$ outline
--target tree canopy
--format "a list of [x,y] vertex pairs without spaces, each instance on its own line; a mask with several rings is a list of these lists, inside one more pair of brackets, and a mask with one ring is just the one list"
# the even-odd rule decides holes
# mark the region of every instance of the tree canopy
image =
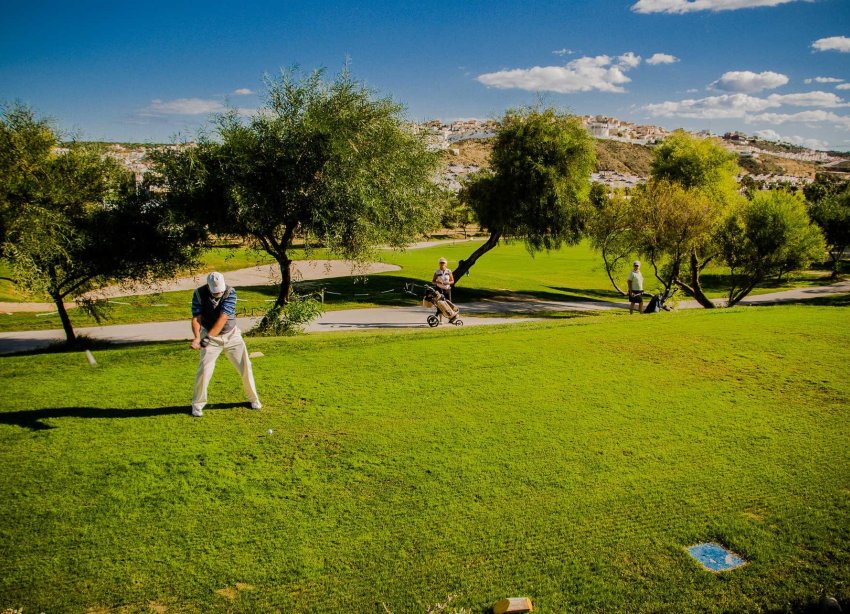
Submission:
[[455,272],[455,281],[459,281],[482,255],[496,246],[500,240],[523,240],[531,253],[541,250],[558,248],[564,243],[576,243],[580,238],[589,213],[590,174],[594,167],[595,151],[592,138],[577,118],[560,114],[552,109],[524,109],[508,112],[500,123],[495,139],[490,169],[471,175],[460,196],[473,210],[482,228],[490,233],[489,239],[467,259],[461,261]]
[[830,258],[833,278],[838,276],[840,263],[845,251],[850,247],[850,183],[843,183],[843,191],[836,191],[828,192],[822,197],[809,204],[809,214],[812,220],[820,227],[824,234]]
[[247,120],[234,110],[216,118],[214,139],[201,139],[199,147],[171,153],[159,164],[158,180],[173,202],[210,230],[223,229],[245,236],[278,260],[282,280],[276,306],[286,305],[291,291],[290,253],[296,233],[308,244],[320,244],[338,255],[355,260],[365,259],[378,245],[403,246],[435,225],[438,209],[432,205],[437,188],[432,179],[438,163],[437,155],[427,150],[423,135],[417,135],[402,117],[402,107],[388,98],[379,98],[344,71],[332,81],[325,81],[321,70],[304,76],[288,70],[276,79],[268,79],[264,106]]
[[778,190],[756,192],[752,199],[741,204],[725,221],[718,235],[718,241],[723,261],[730,267],[732,280],[729,290],[729,306],[735,305],[752,291],[755,286],[769,277],[805,267],[823,257],[824,241],[819,229],[811,223],[807,214],[805,202],[801,195]]
[[180,268],[190,264],[195,254],[192,238],[168,209],[151,193],[136,184],[133,175],[88,146],[73,145],[66,151],[57,150],[58,134],[45,119],[37,119],[29,108],[17,106],[4,111],[0,129],[4,143],[12,143],[12,149],[4,150],[0,183],[3,205],[2,217],[4,230],[3,255],[11,264],[16,284],[26,289],[48,295],[56,305],[69,344],[76,339],[64,302],[74,297],[95,316],[99,316],[98,305],[91,300],[91,293],[108,284],[150,280],[172,275]]

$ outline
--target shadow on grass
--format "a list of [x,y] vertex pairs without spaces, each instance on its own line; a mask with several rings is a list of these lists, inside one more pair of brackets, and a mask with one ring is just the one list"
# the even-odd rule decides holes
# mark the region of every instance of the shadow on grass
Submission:
[[[0,414],[0,423],[32,430],[48,430],[56,427],[43,423],[43,420],[58,418],[88,418],[101,419],[124,418],[144,418],[171,415],[190,415],[190,404],[185,405],[150,408],[133,408],[129,409],[86,407],[65,407],[15,411]],[[247,402],[240,403],[220,403],[208,404],[203,410],[229,409],[249,406]]]

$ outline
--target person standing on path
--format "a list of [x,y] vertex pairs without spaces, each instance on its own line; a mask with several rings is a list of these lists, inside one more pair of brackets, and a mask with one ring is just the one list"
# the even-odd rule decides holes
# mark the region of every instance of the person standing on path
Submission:
[[432,280],[443,295],[445,299],[451,303],[451,292],[454,281],[453,275],[451,270],[447,268],[447,259],[442,257],[439,260],[439,267],[435,272]]
[[643,277],[640,268],[641,264],[638,260],[633,263],[633,270],[628,274],[629,302],[630,315],[633,313],[634,305],[638,304],[639,313],[643,313]]
[[236,290],[226,285],[223,275],[218,272],[211,272],[207,278],[207,284],[196,289],[193,295],[191,324],[193,333],[192,348],[200,351],[200,361],[195,379],[192,403],[192,416],[199,417],[203,415],[203,409],[207,402],[207,388],[214,371],[217,359],[223,351],[241,376],[244,392],[252,409],[261,409],[262,405],[257,394],[247,347],[235,322],[236,300]]

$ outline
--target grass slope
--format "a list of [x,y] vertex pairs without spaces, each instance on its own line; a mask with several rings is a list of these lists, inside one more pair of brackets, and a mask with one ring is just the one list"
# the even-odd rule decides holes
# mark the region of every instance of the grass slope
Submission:
[[[850,597],[850,428],[850,379],[836,350],[850,344],[850,312],[846,308],[799,306],[611,318],[415,333],[341,335],[249,340],[250,348],[266,353],[254,366],[265,409],[253,413],[242,404],[236,375],[223,360],[210,388],[213,405],[200,420],[187,415],[196,355],[179,343],[99,351],[95,369],[79,353],[0,358],[5,402],[0,410],[0,609],[22,607],[29,611],[146,611],[151,607],[182,611],[438,611],[436,603],[479,613],[502,596],[529,595],[540,612],[591,611],[745,611],[803,609],[825,589],[847,604]],[[736,572],[712,575],[690,560],[683,548],[703,540],[721,541],[750,561]]]

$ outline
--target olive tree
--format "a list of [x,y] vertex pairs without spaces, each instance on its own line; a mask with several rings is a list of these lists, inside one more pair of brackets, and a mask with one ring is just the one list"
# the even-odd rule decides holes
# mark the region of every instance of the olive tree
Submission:
[[829,255],[833,279],[837,278],[839,271],[839,265],[846,251],[850,245],[850,184],[846,184],[843,191],[832,193],[809,205],[809,214],[811,218],[823,231]]
[[291,291],[291,253],[296,236],[302,237],[307,245],[320,244],[337,255],[362,261],[379,245],[401,247],[436,224],[438,211],[434,204],[437,187],[433,180],[439,157],[427,149],[424,135],[416,135],[402,116],[403,107],[387,98],[380,98],[344,71],[331,81],[326,81],[321,70],[305,75],[287,70],[277,79],[268,78],[264,106],[248,119],[232,111],[216,117],[212,137],[201,137],[199,146],[167,154],[158,164],[157,180],[175,208],[189,212],[200,224],[242,235],[275,258],[280,267],[281,281],[275,308],[287,304]]
[[594,167],[595,151],[592,138],[577,118],[560,114],[553,110],[524,109],[508,112],[498,127],[492,152],[490,168],[469,177],[460,197],[472,208],[482,228],[489,233],[489,238],[466,259],[460,261],[454,276],[457,284],[481,256],[498,245],[501,240],[523,240],[530,253],[559,247],[565,243],[575,243],[580,239],[589,211],[590,174]]
[[722,258],[730,268],[732,281],[728,293],[728,305],[733,306],[749,294],[756,285],[769,277],[805,267],[822,257],[824,250],[824,241],[821,232],[809,219],[804,201],[801,195],[779,190],[757,192],[752,199],[743,203],[726,219],[719,232],[718,239]]
[[16,144],[10,151],[5,151],[0,186],[2,196],[4,237],[1,254],[10,263],[15,283],[25,289],[48,296],[55,304],[69,344],[74,344],[76,337],[65,304],[66,300],[75,299],[98,320],[101,313],[91,294],[108,284],[147,281],[170,276],[192,263],[196,252],[194,237],[155,195],[136,183],[133,174],[92,148],[78,143],[59,149],[57,131],[45,120],[36,118],[30,109],[18,106],[4,111],[0,127],[3,142]]
[[[717,256],[717,246],[711,239],[726,216],[741,200],[736,179],[739,169],[734,155],[711,139],[701,139],[678,129],[655,149],[648,190],[644,193],[651,198],[655,183],[663,183],[662,192],[676,187],[680,189],[676,198],[687,209],[684,215],[674,209],[668,209],[673,218],[658,217],[656,222],[664,228],[674,225],[679,232],[669,235],[677,240],[672,244],[659,244],[662,253],[686,260],[687,270],[682,262],[676,273],[675,283],[696,299],[699,304],[709,309],[714,306],[703,291],[700,279],[702,271]],[[680,242],[682,233],[688,236],[685,243]],[[688,228],[680,224],[694,224]]]

